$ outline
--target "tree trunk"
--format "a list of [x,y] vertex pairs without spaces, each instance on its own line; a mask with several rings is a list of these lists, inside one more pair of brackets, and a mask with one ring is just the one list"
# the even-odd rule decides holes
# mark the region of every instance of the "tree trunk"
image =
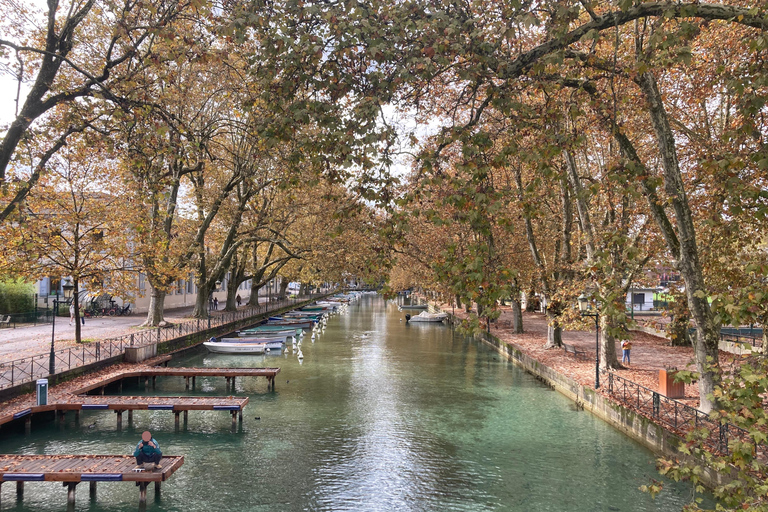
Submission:
[[512,319],[513,333],[520,334],[524,332],[523,327],[522,307],[520,299],[512,299],[511,301]]
[[233,279],[229,279],[227,283],[227,296],[226,300],[225,311],[236,311],[237,309],[236,297],[238,292],[238,283]]
[[601,368],[608,369],[615,369],[622,368],[616,354],[616,339],[612,333],[617,327],[609,315],[600,315],[600,364]]
[[254,307],[260,307],[259,298],[259,292],[263,285],[259,285],[254,278],[251,285],[250,294],[248,305]]
[[280,284],[280,288],[278,297],[281,299],[285,299],[287,297],[286,293],[289,283],[288,279],[283,279]]
[[166,292],[157,288],[150,283],[150,302],[146,321],[141,325],[145,327],[155,327],[165,323],[164,316],[164,301],[166,294]]
[[559,322],[559,315],[548,307],[546,311],[547,325],[547,340],[544,348],[546,349],[562,347],[562,328]]
[[206,319],[209,317],[209,298],[211,294],[211,290],[206,285],[198,283],[198,294],[196,298],[195,305],[193,312],[193,318]]
[[708,291],[704,281],[703,274],[698,254],[695,229],[680,170],[674,138],[654,75],[650,72],[645,72],[639,78],[639,84],[646,99],[664,170],[664,187],[673,208],[678,247],[672,247],[672,254],[677,253],[677,267],[685,283],[685,289],[689,310],[696,324],[697,337],[694,341],[694,351],[697,368],[700,375],[699,382],[700,409],[707,414],[716,406],[716,400],[710,397],[719,382],[718,370],[719,364],[719,333],[720,327],[716,322],[707,297]]
[[536,305],[538,301],[533,291],[531,289],[526,296],[526,306],[525,311],[531,313],[536,312],[537,307]]

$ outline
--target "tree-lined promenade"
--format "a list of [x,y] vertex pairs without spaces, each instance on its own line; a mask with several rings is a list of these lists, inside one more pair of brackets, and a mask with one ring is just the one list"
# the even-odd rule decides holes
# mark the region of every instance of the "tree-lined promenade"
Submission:
[[[668,289],[671,340],[692,347],[701,410],[748,430],[758,443],[767,435],[761,395],[768,390],[764,359],[744,362],[741,373],[724,372],[718,348],[721,325],[765,324],[768,319],[768,154],[766,150],[766,4],[762,2],[570,1],[354,2],[167,2],[49,1],[45,8],[1,0],[0,53],[4,72],[17,86],[7,100],[14,112],[0,142],[2,269],[12,277],[68,276],[80,288],[129,296],[137,292],[138,275],[146,276],[151,303],[146,326],[162,324],[164,297],[184,280],[193,282],[198,293],[194,316],[206,318],[209,293],[226,280],[228,309],[234,309],[238,286],[250,280],[252,301],[272,278],[314,284],[353,277],[388,283],[391,290],[420,286],[474,312],[467,324],[475,328],[499,315],[498,300],[511,299],[515,330],[525,331],[520,299],[524,294],[544,302],[547,321],[546,349],[562,346],[562,329],[585,324],[574,308],[578,296],[588,299],[600,320],[600,368],[622,370],[615,346],[629,335],[626,296],[634,286],[654,286],[663,272],[681,279]],[[730,452],[742,483],[720,490],[734,502],[764,507],[763,467],[746,444]]]

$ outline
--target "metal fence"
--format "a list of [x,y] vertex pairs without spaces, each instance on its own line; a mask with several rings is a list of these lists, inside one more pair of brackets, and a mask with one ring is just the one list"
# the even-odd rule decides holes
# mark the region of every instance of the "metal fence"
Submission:
[[[317,293],[293,299],[284,299],[270,302],[257,307],[247,307],[236,311],[214,316],[207,319],[197,319],[161,328],[147,329],[117,337],[54,351],[56,374],[61,373],[83,366],[122,355],[127,347],[148,345],[182,338],[238,322],[252,320],[271,311],[275,311],[298,303],[311,300],[327,294]],[[50,375],[49,371],[50,353],[42,353],[0,364],[0,389],[30,382]]]
[[608,392],[611,397],[624,405],[629,407],[678,434],[682,435],[695,429],[704,428],[708,432],[703,444],[711,451],[729,454],[729,442],[736,441],[752,443],[750,436],[746,430],[728,423],[720,423],[712,419],[706,414],[691,406],[670,398],[655,391],[619,376],[612,372],[608,372]]
[[742,344],[746,344],[756,348],[762,347],[762,339],[756,336],[752,336],[748,335],[724,332],[720,332],[720,340],[730,342]]

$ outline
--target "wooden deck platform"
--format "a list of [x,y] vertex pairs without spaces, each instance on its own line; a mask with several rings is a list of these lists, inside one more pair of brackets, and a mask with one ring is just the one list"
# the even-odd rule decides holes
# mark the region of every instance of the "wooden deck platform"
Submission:
[[159,492],[161,482],[165,481],[178,469],[182,466],[184,460],[183,456],[163,456],[160,470],[133,472],[136,462],[135,457],[124,455],[0,455],[0,488],[4,482],[17,482],[17,495],[23,495],[24,482],[62,482],[68,489],[68,503],[73,505],[76,485],[82,482],[90,482],[91,493],[95,493],[97,482],[113,482],[124,481],[135,482],[140,489],[140,501],[146,501],[146,488],[149,482],[155,482],[155,492]]
[[270,388],[275,390],[275,378],[280,372],[280,368],[227,368],[191,367],[161,367],[157,366],[122,372],[103,380],[75,390],[72,394],[84,394],[97,389],[103,389],[108,385],[129,378],[137,378],[154,379],[159,376],[176,376],[185,377],[186,387],[189,390],[190,378],[194,387],[196,377],[226,377],[228,386],[231,382],[233,386],[236,377],[266,377]]
[[188,411],[193,410],[212,410],[229,411],[232,416],[233,427],[236,423],[237,415],[242,421],[242,411],[249,401],[249,397],[196,397],[192,396],[172,397],[137,396],[68,395],[59,398],[57,402],[49,405],[35,406],[25,409],[14,414],[10,414],[0,417],[0,425],[24,417],[30,422],[31,414],[52,411],[56,411],[62,414],[68,411],[95,410],[111,410],[117,412],[117,424],[119,429],[122,425],[122,413],[128,410],[130,422],[133,410],[169,410],[175,412],[177,428],[179,423],[179,414],[183,412],[186,420]]

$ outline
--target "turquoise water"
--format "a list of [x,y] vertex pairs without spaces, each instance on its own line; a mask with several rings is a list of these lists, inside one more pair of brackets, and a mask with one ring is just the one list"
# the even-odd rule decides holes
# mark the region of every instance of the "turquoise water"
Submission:
[[[267,390],[266,379],[239,378],[235,394],[250,396],[242,425],[233,434],[228,412],[190,411],[187,427],[176,433],[171,411],[135,412],[133,424],[116,432],[114,413],[84,412],[78,426],[71,415],[64,426],[36,420],[31,435],[5,428],[0,443],[3,453],[131,453],[143,430],[150,429],[166,454],[184,454],[186,463],[165,484],[158,500],[149,486],[147,510],[190,511],[298,511],[302,510],[423,511],[678,511],[690,498],[690,487],[669,483],[656,501],[637,489],[657,477],[653,454],[532,378],[484,346],[454,334],[448,325],[404,324],[394,304],[370,296],[328,321],[328,328],[313,344],[307,336],[302,344],[303,364],[291,353],[256,356],[194,354],[172,363],[181,366],[281,366],[275,393]],[[65,510],[67,492],[57,483],[27,483],[24,500],[17,502],[13,483],[2,486],[3,510]],[[131,483],[100,483],[96,500],[89,500],[87,484],[78,488],[76,509],[93,511],[136,510],[139,490]],[[223,378],[201,378],[193,394],[228,395]],[[183,378],[158,378],[157,395],[186,395]],[[143,386],[126,386],[124,393],[145,393]]]

